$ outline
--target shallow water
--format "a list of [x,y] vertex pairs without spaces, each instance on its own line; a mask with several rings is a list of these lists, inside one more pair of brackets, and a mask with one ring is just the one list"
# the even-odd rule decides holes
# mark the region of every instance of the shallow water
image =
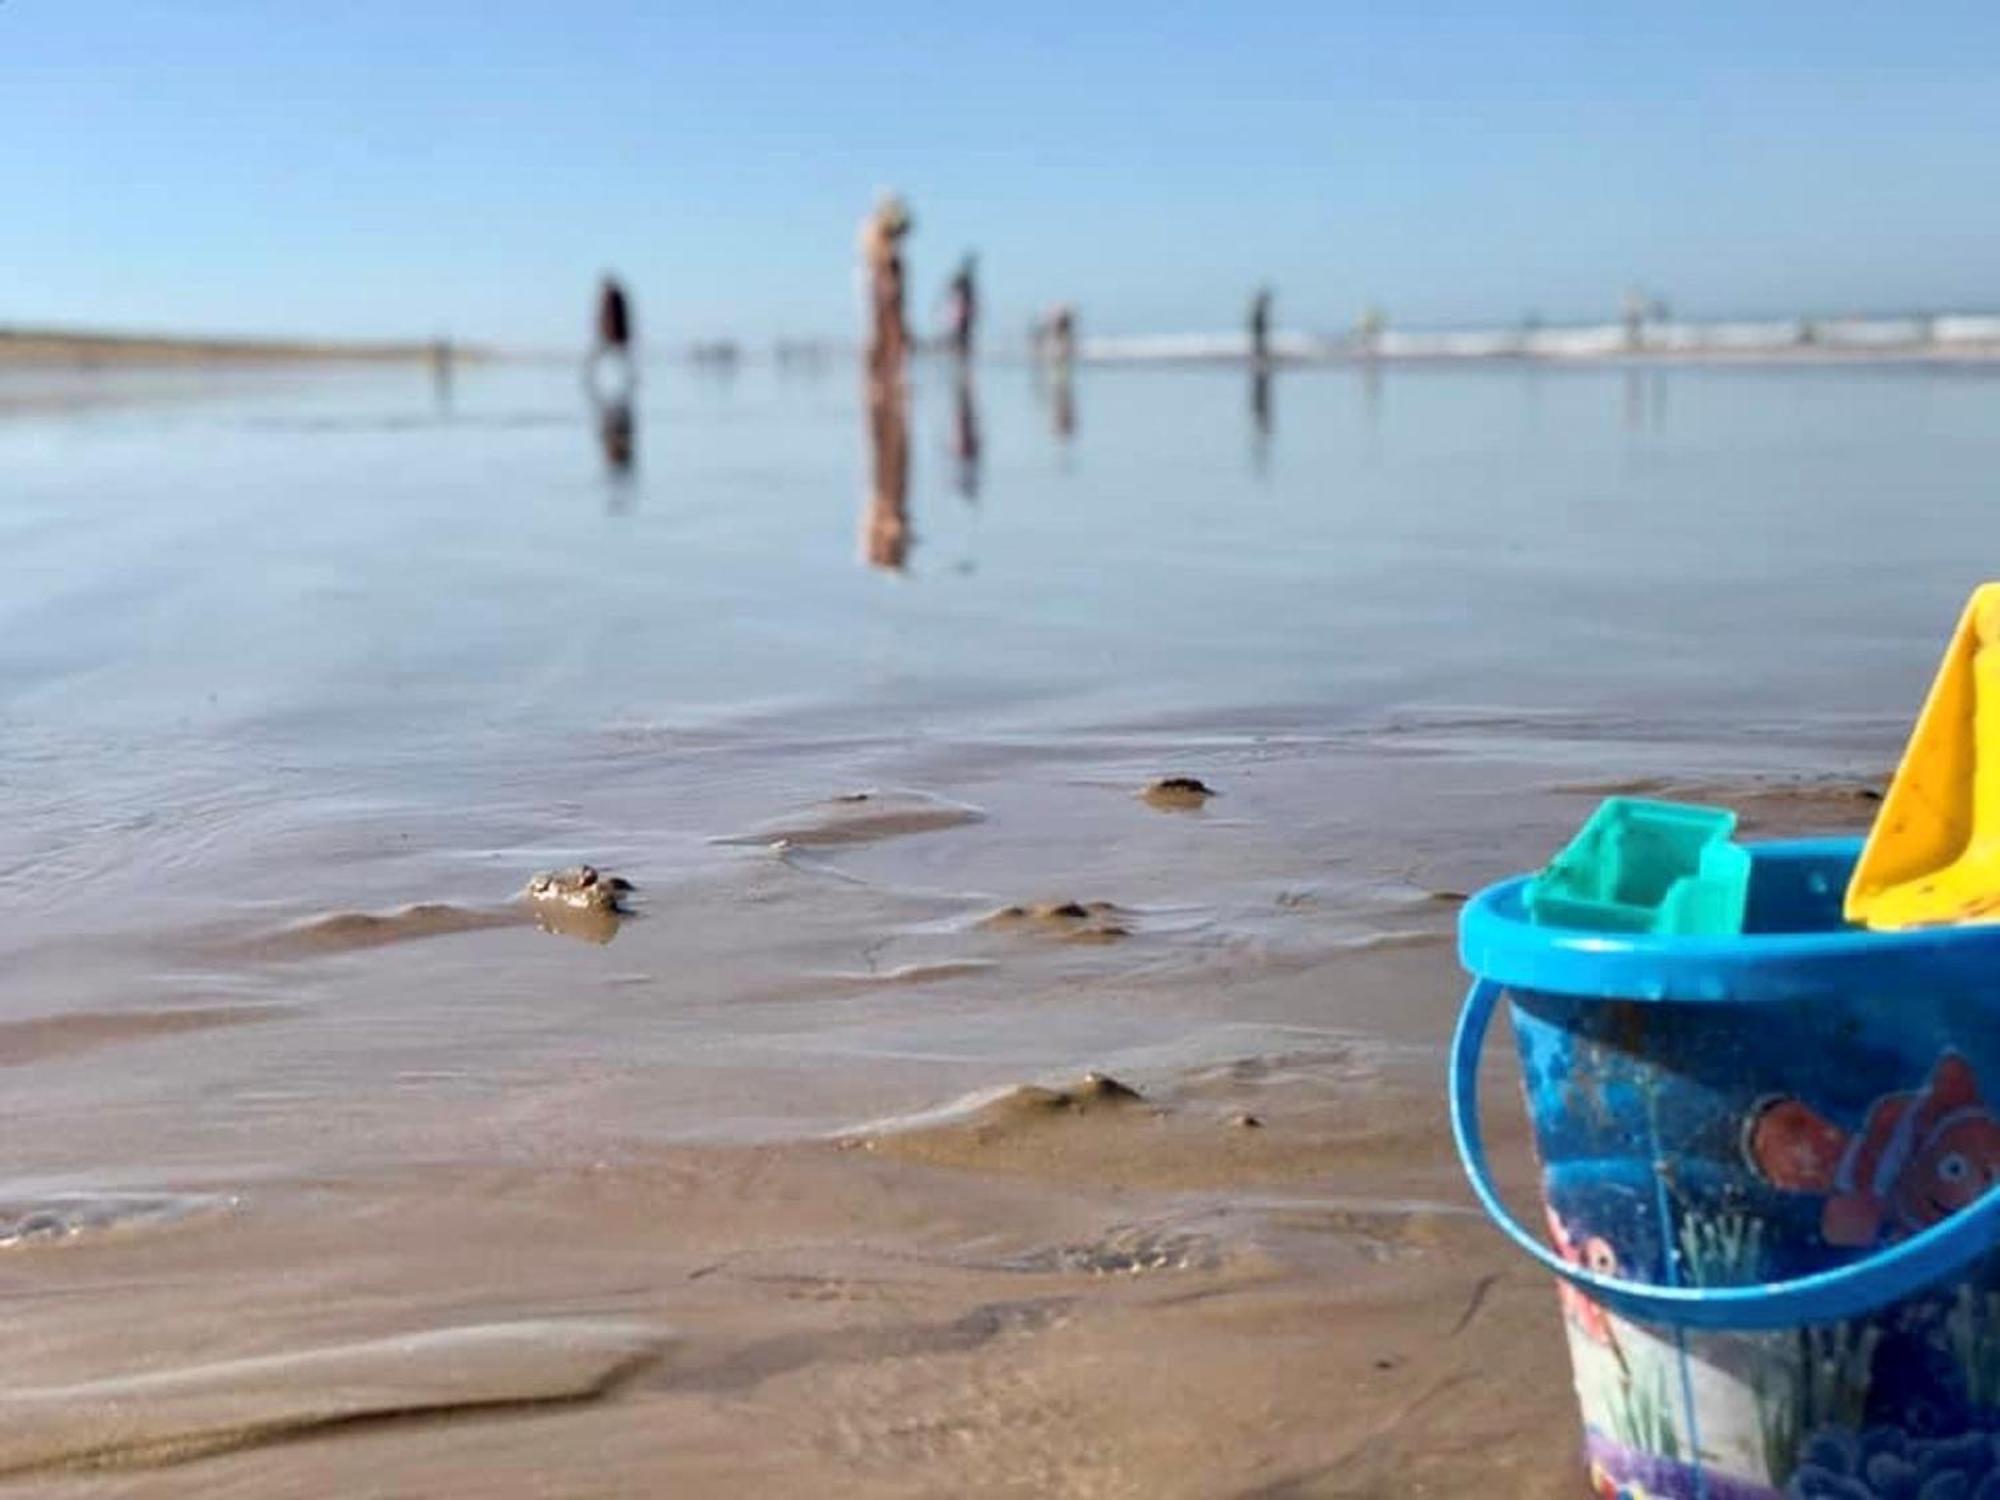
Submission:
[[[1984,375],[1931,371],[1296,370],[1275,380],[1260,433],[1241,372],[1214,369],[1084,370],[1070,392],[1073,432],[1054,431],[1057,392],[1016,367],[985,368],[968,394],[933,367],[916,383],[907,571],[864,567],[856,538],[869,475],[856,390],[842,375],[656,373],[643,390],[634,472],[609,474],[569,370],[468,369],[441,404],[418,373],[69,379],[56,389],[104,399],[1,407],[0,603],[1,969],[41,976],[0,1019],[160,974],[128,948],[211,926],[506,898],[536,866],[584,855],[663,885],[719,864],[709,842],[875,782],[953,795],[990,780],[1104,784],[1249,756],[1385,760],[1421,750],[1617,777],[1662,754],[1671,772],[1876,769],[1888,760],[1956,605],[2000,539],[1986,478],[2000,452]],[[1460,810],[1418,798],[1359,830],[1377,853],[1448,839]],[[1288,837],[1225,798],[1208,813],[1235,849]],[[1048,880],[1092,856],[1025,807],[1031,843],[1054,837]],[[974,407],[978,457],[955,457],[961,398]],[[1039,876],[1011,829],[985,835]]]
[[[1453,1002],[1450,895],[1543,857],[1603,787],[1639,777],[1751,800],[1764,827],[1858,826],[1872,809],[1851,791],[1889,766],[1957,608],[2000,542],[1992,377],[1928,370],[1286,369],[1258,405],[1240,370],[1083,369],[1066,392],[1013,367],[917,372],[901,506],[848,372],[651,373],[618,472],[569,369],[464,368],[443,402],[418,371],[10,378],[0,398],[0,1041],[10,1213],[64,1206],[78,1227],[34,1264],[187,1234],[254,1283],[301,1234],[325,1267],[318,1311],[305,1317],[271,1281],[258,1333],[211,1348],[217,1312],[190,1308],[149,1362],[258,1354],[319,1333],[352,1339],[436,1327],[443,1263],[482,1222],[541,1242],[563,1296],[587,1311],[633,1312],[572,1256],[577,1172],[632,1170],[644,1199],[653,1151],[719,1150],[678,1167],[732,1204],[740,1149],[824,1150],[884,1122],[923,1122],[873,1173],[987,1169],[1053,1185],[1032,1207],[992,1187],[939,1255],[962,1276],[1093,1265],[1095,1234],[1205,1276],[1228,1261],[1108,1204],[1101,1221],[1061,1194],[1104,1173],[1256,1222],[1304,1177],[1339,1203],[1455,1191],[1435,1140],[1413,1182],[1388,1169],[1432,1121],[1426,1092]],[[1200,1119],[1285,1100],[1300,1126],[1154,1150],[1133,1126],[993,1141],[956,1101],[1100,1066]],[[638,882],[637,915],[584,943],[543,931],[510,902],[533,871],[586,859]],[[786,1165],[804,1186],[743,1230],[744,1242],[884,1231],[839,1153]],[[38,1334],[52,1386],[100,1378],[113,1335],[76,1330],[57,1295]],[[1003,905],[1113,901],[1116,935],[983,922]],[[222,1196],[238,1209],[184,1226],[115,1213],[128,1194]],[[432,1169],[453,1174],[456,1229],[383,1251],[371,1226],[436,1215]],[[1165,773],[1199,774],[1222,794],[1197,811],[1158,810],[1137,794]],[[1041,1216],[1044,1237],[995,1246],[992,1224]],[[1380,1087],[1379,1132],[1339,1112]],[[541,1314],[494,1293],[480,1317]],[[104,1316],[144,1321],[150,1293]]]

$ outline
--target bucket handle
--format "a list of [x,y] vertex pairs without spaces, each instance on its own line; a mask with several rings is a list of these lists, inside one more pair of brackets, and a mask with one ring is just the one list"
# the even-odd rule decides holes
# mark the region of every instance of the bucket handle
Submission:
[[1487,1035],[1505,990],[1497,982],[1480,977],[1471,986],[1452,1041],[1450,1104],[1454,1136],[1464,1169],[1481,1204],[1506,1236],[1543,1268],[1618,1315],[1634,1321],[1687,1328],[1733,1330],[1786,1328],[1856,1316],[1911,1295],[1947,1278],[2000,1245],[2000,1188],[1989,1190],[1980,1200],[1912,1237],[1837,1269],[1773,1283],[1717,1289],[1654,1285],[1599,1274],[1564,1261],[1518,1221],[1501,1200],[1490,1173],[1478,1120],[1478,1070]]

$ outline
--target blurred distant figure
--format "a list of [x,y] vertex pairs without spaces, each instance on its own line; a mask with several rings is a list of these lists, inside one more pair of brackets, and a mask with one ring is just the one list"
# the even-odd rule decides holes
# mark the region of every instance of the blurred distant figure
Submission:
[[694,341],[689,348],[690,362],[699,369],[722,375],[734,375],[742,358],[742,347],[736,340],[727,338]]
[[956,468],[956,486],[961,497],[970,503],[977,500],[979,485],[979,472],[982,446],[973,376],[969,360],[961,360],[956,371],[954,383],[954,416],[952,438],[952,453]]
[[599,351],[629,355],[632,338],[632,319],[629,300],[624,289],[615,277],[607,275],[601,281],[597,313],[597,347]]
[[1038,347],[1043,358],[1057,368],[1066,368],[1074,361],[1077,345],[1077,311],[1073,303],[1060,303],[1052,307],[1046,315],[1038,333]]
[[860,234],[860,251],[868,286],[869,330],[866,365],[871,379],[879,385],[901,380],[909,343],[905,312],[905,271],[901,245],[912,226],[912,219],[900,196],[885,192],[863,223]]
[[1270,357],[1270,334],[1273,293],[1269,287],[1259,287],[1250,304],[1248,324],[1250,359],[1259,366],[1267,364]]
[[975,277],[975,256],[968,253],[947,285],[947,344],[952,353],[961,360],[968,360],[973,353],[977,316],[977,297]]
[[906,566],[911,537],[907,505],[909,478],[909,435],[901,381],[877,379],[871,369],[867,383],[870,486],[863,507],[861,539],[863,557],[871,566],[900,573]]
[[1073,436],[1076,428],[1076,409],[1071,375],[1077,348],[1077,311],[1072,303],[1060,303],[1052,306],[1035,325],[1031,333],[1038,384],[1041,372],[1045,367],[1052,379],[1048,390],[1052,422],[1057,437],[1065,442]]
[[629,297],[621,284],[613,275],[607,274],[602,278],[597,301],[594,344],[586,366],[586,375],[594,397],[598,397],[599,370],[607,360],[615,360],[619,364],[622,390],[628,391],[636,384],[637,370],[633,355],[634,323]]
[[1355,328],[1355,339],[1363,355],[1372,357],[1380,353],[1383,336],[1387,329],[1387,314],[1377,305],[1371,304],[1364,311]]
[[1649,305],[1647,297],[1637,287],[1627,290],[1623,306],[1623,323],[1626,348],[1636,350],[1642,346]]
[[826,365],[827,353],[825,346],[815,339],[780,339],[774,344],[773,355],[780,371],[813,374],[823,373]]

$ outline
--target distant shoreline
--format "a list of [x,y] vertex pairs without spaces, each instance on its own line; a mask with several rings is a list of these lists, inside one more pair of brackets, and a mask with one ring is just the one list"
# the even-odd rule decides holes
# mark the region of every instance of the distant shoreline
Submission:
[[[95,332],[48,328],[0,328],[0,366],[325,363],[422,361],[432,358],[435,344],[425,341],[325,341]],[[453,359],[484,359],[489,352],[480,346],[449,345]]]
[[[1590,325],[1543,328],[1382,331],[1368,338],[1281,331],[1271,339],[1269,359],[1273,365],[1540,364],[1563,366],[1909,364],[1976,365],[2000,363],[2000,315],[1930,318],[1809,320],[1698,324]],[[439,347],[434,341],[350,341],[164,334],[0,326],[0,369],[398,363],[429,362]],[[1078,349],[1079,362],[1100,365],[1224,365],[1253,363],[1248,338],[1235,332],[1086,337]],[[567,359],[552,353],[453,342],[447,346],[454,362]],[[727,361],[717,361],[713,345],[691,344],[667,357],[697,365],[760,357],[725,341]],[[815,360],[850,352],[836,342],[812,344]],[[1035,358],[1007,351],[1001,359]],[[773,357],[787,362],[782,345]]]
[[[1386,327],[1371,333],[1331,337],[1287,331],[1272,336],[1269,355],[1274,362],[1298,364],[1446,363],[1539,363],[1555,365],[1685,364],[1982,363],[2000,361],[2000,315],[1954,314],[1919,317],[1802,319],[1695,323],[1658,320],[1581,325],[1409,331]],[[1250,342],[1244,334],[1190,333],[1084,339],[1081,352],[1086,361],[1105,363],[1239,363],[1251,358]]]

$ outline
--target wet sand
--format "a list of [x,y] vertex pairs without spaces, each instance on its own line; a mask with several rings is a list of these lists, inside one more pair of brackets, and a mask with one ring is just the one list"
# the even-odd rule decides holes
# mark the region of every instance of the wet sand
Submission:
[[[164,1009],[122,1031],[116,1016],[72,1015],[14,1031],[11,1060],[82,1067],[124,1042],[122,1063],[178,1072],[205,1105],[187,1116],[128,1100],[118,1117],[77,1121],[59,1073],[15,1112],[58,1196],[24,1187],[12,1216],[45,1215],[44,1231],[3,1246],[15,1359],[0,1389],[0,1473],[25,1492],[63,1496],[760,1493],[1559,1497],[1579,1494],[1564,1356],[1551,1291],[1504,1250],[1470,1204],[1441,1123],[1436,1042],[1459,984],[1449,942],[1454,889],[1519,860],[1605,790],[1430,754],[1397,764],[1314,753],[1235,756],[1240,822],[1159,817],[1114,772],[1020,762],[876,817],[854,801],[797,799],[754,840],[714,833],[715,865],[650,902],[603,950],[554,941],[520,921],[282,919],[201,954],[214,975],[347,967],[313,1002],[373,1043],[343,1063],[309,1016]],[[1297,882],[1271,826],[1345,820],[1396,784],[1412,800],[1484,789],[1492,848],[1450,851],[1407,880],[1379,844],[1332,882]],[[1081,948],[1032,930],[1102,921],[1102,912],[995,908],[983,887],[999,867],[1027,885],[1116,825],[1142,845],[1078,877],[1120,891],[1126,940]],[[464,992],[466,966],[530,964],[563,988],[531,987],[554,1050],[495,1047],[526,1016],[491,992],[457,1016],[483,1039],[395,1032],[399,995]],[[607,993],[683,1006],[704,990],[739,1012],[736,1055],[690,1059],[627,1020],[598,1045]],[[1796,827],[1854,827],[1870,806],[1850,781],[1751,780],[1673,786]],[[1492,1127],[1519,1189],[1526,1159],[1519,1124],[1500,1108]],[[1223,910],[1190,897],[1262,886],[1264,910]],[[305,1075],[333,1066],[355,1092],[342,1110]],[[1170,897],[1147,844],[1183,849]],[[187,1198],[131,1196],[134,1174]],[[36,1128],[68,1119],[62,1150]]]
[[[880,577],[851,558],[859,416],[824,391],[648,384],[660,437],[612,505],[573,389],[464,382],[446,416],[400,385],[118,407],[0,426],[19,497],[0,505],[0,545],[31,562],[0,604],[0,1127],[0,1277],[13,1357],[0,1372],[0,1493],[78,1496],[565,1495],[1575,1496],[1583,1486],[1556,1299],[1475,1213],[1444,1129],[1442,1051],[1463,986],[1451,935],[1465,894],[1547,857],[1604,794],[1622,790],[1734,804],[1754,836],[1862,827],[1931,659],[1927,605],[1813,611],[1866,506],[1812,500],[1814,527],[1713,501],[1801,550],[1792,633],[1745,629],[1771,614],[1762,559],[1708,588],[1701,514],[1626,506],[1615,589],[1549,475],[1645,490],[1651,453],[1626,446],[1615,385],[1538,387],[1506,398],[1454,384],[1391,392],[1387,423],[1347,385],[1292,385],[1285,401],[1353,399],[1246,478],[1188,388],[1096,383],[1087,420],[1059,458],[1032,388],[998,396],[978,510],[927,486],[926,392],[913,397],[913,551],[904,576]],[[572,927],[519,901],[531,874],[583,863],[634,881],[630,914]],[[1708,425],[1662,459],[1739,471],[1741,391],[1692,391]],[[1979,394],[1947,388],[1908,407],[1925,432],[1991,440]],[[1489,1132],[1514,1190],[1531,1172],[1510,1088],[1495,1086]],[[1603,404],[1615,436],[1587,449],[1564,402]],[[1543,423],[1559,440],[1489,484]],[[1823,419],[1819,383],[1778,404]]]

